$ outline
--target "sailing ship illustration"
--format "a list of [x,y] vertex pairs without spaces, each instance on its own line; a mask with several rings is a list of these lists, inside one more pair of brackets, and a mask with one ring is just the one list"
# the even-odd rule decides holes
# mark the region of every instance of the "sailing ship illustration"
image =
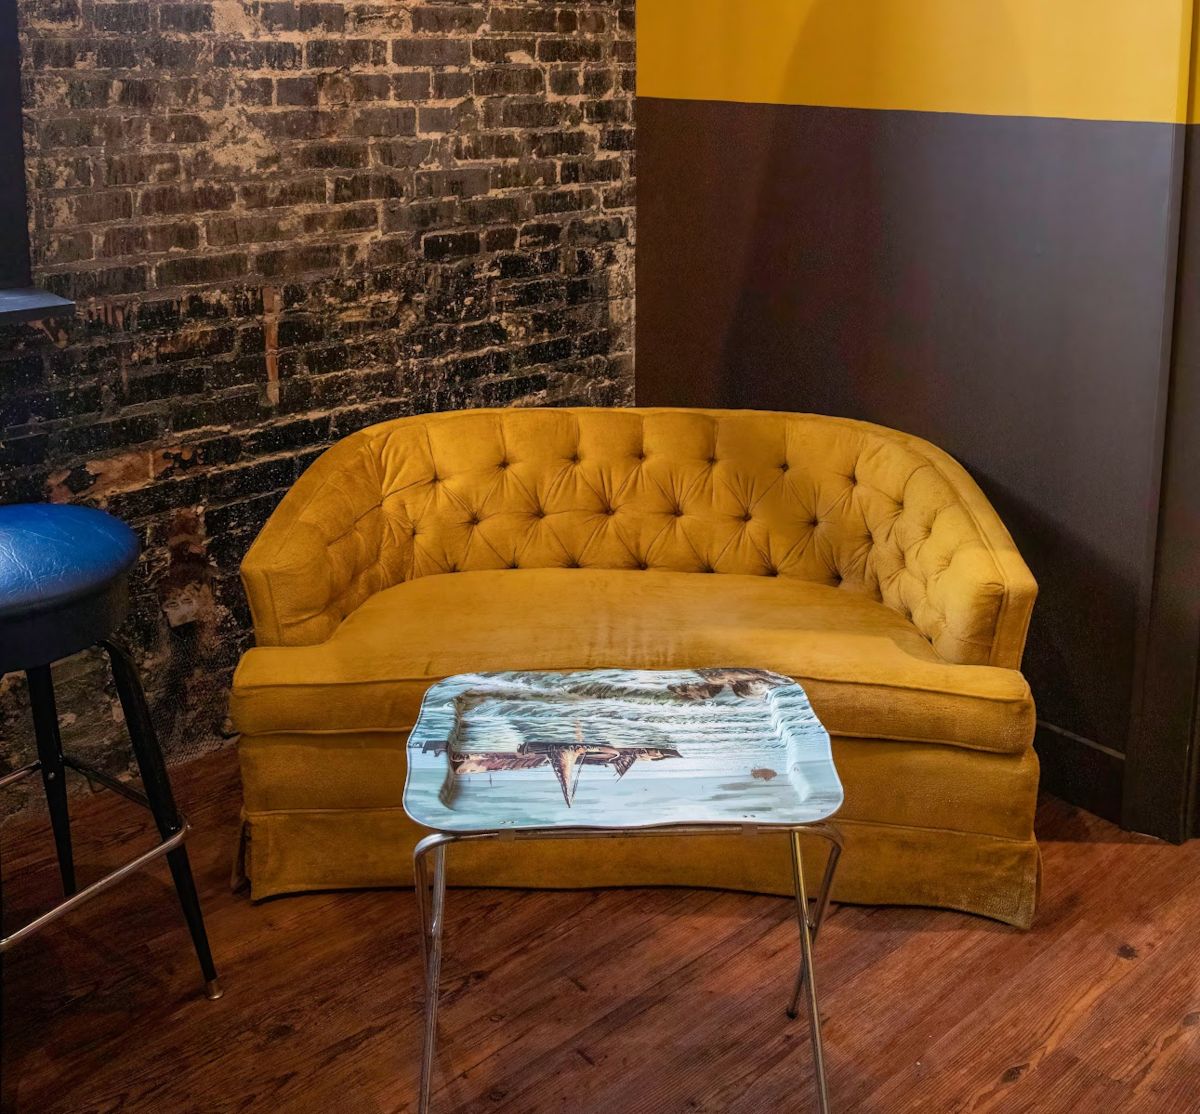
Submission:
[[448,753],[448,761],[455,775],[523,770],[549,765],[557,778],[567,807],[572,806],[581,772],[585,766],[610,766],[620,780],[638,761],[656,761],[683,757],[677,749],[667,746],[618,747],[609,744],[585,742],[581,723],[575,723],[575,740],[571,742],[547,741],[532,739],[524,741],[514,750],[468,752],[451,749],[446,741],[424,745],[423,752]]

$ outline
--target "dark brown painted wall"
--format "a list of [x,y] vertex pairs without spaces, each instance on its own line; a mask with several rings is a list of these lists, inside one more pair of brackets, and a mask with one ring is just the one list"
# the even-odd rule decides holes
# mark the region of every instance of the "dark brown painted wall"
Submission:
[[1041,750],[1071,772],[1081,746],[1097,760],[1109,810],[1133,718],[1139,639],[1149,589],[1161,443],[1165,348],[1176,235],[1172,202],[1180,128],[1172,125],[759,105],[639,98],[638,401],[644,404],[705,404],[812,410],[870,419],[927,437],[961,459],[985,486],[1042,586],[1025,663],[1044,720],[1071,735],[1043,735]]
[[1200,660],[1200,169],[1195,161],[1200,152],[1200,129],[1187,128],[1170,391],[1166,413],[1166,439],[1153,594],[1142,692],[1126,777],[1123,818],[1128,826],[1171,836],[1178,830],[1200,837],[1200,740],[1197,736],[1198,685]]

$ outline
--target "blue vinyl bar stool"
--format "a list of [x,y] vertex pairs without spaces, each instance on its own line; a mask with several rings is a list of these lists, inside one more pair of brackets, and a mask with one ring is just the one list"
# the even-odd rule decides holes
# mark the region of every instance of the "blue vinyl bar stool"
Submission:
[[[0,938],[0,954],[46,925],[160,856],[165,854],[201,967],[207,998],[222,996],[184,843],[188,826],[175,801],[138,672],[128,650],[112,636],[128,611],[128,578],[139,552],[137,537],[127,525],[102,511],[81,506],[32,504],[0,506],[0,674],[23,670],[27,675],[39,759],[0,778],[0,788],[40,771],[48,803],[65,899],[28,924]],[[107,652],[143,786],[144,793],[62,752],[50,664],[98,643]],[[76,886],[64,775],[68,767],[151,811],[162,839],[155,847],[79,891]]]

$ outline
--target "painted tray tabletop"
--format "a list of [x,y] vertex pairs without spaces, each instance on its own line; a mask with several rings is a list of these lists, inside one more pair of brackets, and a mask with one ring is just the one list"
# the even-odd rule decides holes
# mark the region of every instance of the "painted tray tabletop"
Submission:
[[787,826],[814,822],[834,814],[844,799],[826,731],[814,713],[803,689],[789,678],[761,670],[731,668],[663,671],[610,669],[573,672],[500,672],[457,675],[436,683],[427,691],[408,745],[404,807],[416,823],[449,832],[566,828],[631,828],[694,824]]

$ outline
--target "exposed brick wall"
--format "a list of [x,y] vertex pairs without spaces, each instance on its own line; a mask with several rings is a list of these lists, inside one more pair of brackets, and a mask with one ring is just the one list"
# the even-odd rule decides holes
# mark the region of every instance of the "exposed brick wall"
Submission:
[[[0,500],[75,500],[106,507],[135,525],[146,544],[128,632],[143,655],[158,718],[176,754],[219,739],[229,670],[247,641],[248,617],[235,568],[280,496],[324,445],[376,420],[419,411],[479,405],[626,402],[632,391],[633,0],[509,0],[502,2],[307,0],[20,0],[32,245],[36,282],[79,301],[78,317],[0,332]],[[57,670],[68,743],[123,769],[111,697],[95,661],[86,655]],[[0,767],[25,758],[28,716],[20,678],[0,682]]]

